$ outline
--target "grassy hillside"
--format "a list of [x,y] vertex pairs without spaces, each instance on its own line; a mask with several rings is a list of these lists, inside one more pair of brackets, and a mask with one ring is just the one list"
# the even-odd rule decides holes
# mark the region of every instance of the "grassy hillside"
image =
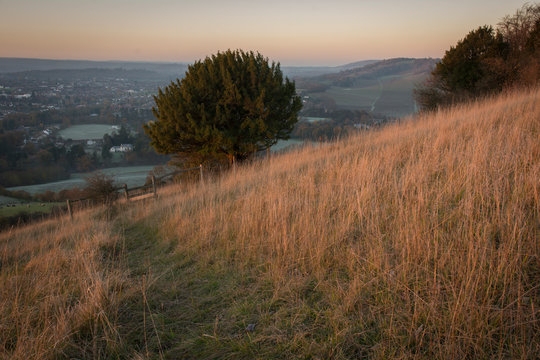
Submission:
[[5,359],[94,358],[312,359],[401,358],[429,359],[498,358],[536,359],[540,354],[540,270],[539,266],[540,198],[540,90],[510,94],[481,103],[458,107],[335,143],[311,147],[241,168],[234,174],[200,185],[164,188],[158,200],[78,213],[73,222],[63,219],[0,234],[0,357]]

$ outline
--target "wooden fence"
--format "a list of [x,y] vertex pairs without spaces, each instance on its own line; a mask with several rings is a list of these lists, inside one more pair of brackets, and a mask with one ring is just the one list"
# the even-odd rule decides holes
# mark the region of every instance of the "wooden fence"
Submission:
[[[187,169],[182,169],[157,177],[153,175],[151,177],[151,183],[136,187],[130,188],[125,184],[114,189],[115,193],[121,192],[126,202],[136,199],[142,199],[151,194],[155,197],[157,196],[158,185],[162,183],[165,179],[170,178],[185,172],[199,170],[200,172],[200,181],[203,182],[203,167],[201,163],[199,166]],[[90,206],[94,205],[94,199],[90,198],[82,198],[84,199],[66,200],[67,210],[72,220],[73,218],[73,213],[74,205],[83,206]]]

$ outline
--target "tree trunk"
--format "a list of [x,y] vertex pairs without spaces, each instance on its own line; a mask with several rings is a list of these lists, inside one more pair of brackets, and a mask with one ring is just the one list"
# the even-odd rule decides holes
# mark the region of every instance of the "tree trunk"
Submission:
[[232,167],[234,172],[236,172],[236,156],[233,154],[227,154],[227,158],[228,156],[230,166]]

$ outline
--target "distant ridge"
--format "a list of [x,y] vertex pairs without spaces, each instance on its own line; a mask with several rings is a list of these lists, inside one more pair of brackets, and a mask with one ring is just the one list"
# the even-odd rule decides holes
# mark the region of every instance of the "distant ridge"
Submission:
[[0,79],[9,79],[13,81],[21,81],[22,79],[49,80],[53,79],[66,81],[89,80],[100,80],[123,79],[128,79],[134,81],[156,81],[160,82],[172,80],[177,77],[181,77],[184,73],[170,73],[160,72],[143,69],[128,69],[117,67],[119,68],[94,68],[72,69],[33,70],[16,72],[0,73]]
[[[145,70],[181,77],[187,69],[188,63],[175,62],[121,61],[103,61],[81,60],[62,60],[46,59],[28,58],[0,57],[0,74],[36,71],[71,70],[102,69]],[[293,77],[313,77],[339,73],[367,67],[383,62],[391,62],[397,60],[408,60],[404,58],[384,60],[363,60],[342,65],[336,66],[282,66],[282,70],[286,76]],[[410,60],[422,60],[420,59],[407,59]]]
[[343,65],[342,65],[335,67],[341,70],[339,71],[347,70],[355,68],[360,68],[371,64],[376,63],[384,60],[361,60],[363,61],[359,61],[350,63]]
[[364,60],[355,62],[337,66],[283,66],[282,70],[286,76],[293,77],[312,77],[319,76],[327,74],[334,74],[343,71],[355,68],[360,68],[373,63],[379,62],[381,60]]
[[[176,62],[120,61],[103,61],[81,60],[64,60],[29,58],[0,57],[0,74],[13,73],[18,73],[34,71],[72,70],[105,69],[142,70],[152,71],[168,75],[173,75],[182,77],[189,64],[187,63]],[[335,73],[342,71],[365,66],[381,60],[364,60],[337,66],[282,66],[282,70],[287,77],[309,77]]]
[[113,69],[136,70],[146,70],[169,74],[173,73],[182,74],[187,70],[187,63],[154,62],[108,61],[74,60],[60,60],[44,59],[22,58],[0,58],[0,73],[11,73],[29,71],[67,70],[102,69]]
[[406,76],[428,74],[432,70],[439,59],[427,58],[393,58],[369,63],[361,67],[351,68],[332,74],[326,74],[319,77],[320,80],[329,81],[336,86],[350,86],[354,83],[360,80],[371,80],[380,78],[384,76]]
[[436,65],[438,59],[426,58],[394,58],[378,61],[370,60],[347,64],[340,67],[333,68],[335,72],[330,72],[314,76],[299,76],[295,78],[296,84],[306,96],[310,96],[316,107],[323,103],[330,107],[334,106],[338,108],[362,110],[385,116],[396,117],[403,117],[413,113],[418,109],[413,97],[413,91],[416,85],[424,81]]

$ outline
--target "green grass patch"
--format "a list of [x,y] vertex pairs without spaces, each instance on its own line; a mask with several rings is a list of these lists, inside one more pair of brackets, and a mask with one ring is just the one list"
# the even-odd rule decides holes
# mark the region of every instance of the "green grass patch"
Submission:
[[62,138],[66,139],[79,140],[94,139],[92,140],[102,139],[105,134],[111,134],[115,131],[111,125],[97,124],[86,124],[84,125],[74,125],[60,131],[59,134]]
[[368,80],[358,83],[353,87],[339,87],[333,86],[321,94],[310,94],[314,98],[318,98],[323,95],[332,98],[335,102],[337,107],[344,108],[371,111],[380,114],[390,116],[406,116],[412,114],[415,110],[413,98],[413,91],[414,87],[425,79],[425,74],[414,74],[407,76],[385,76],[381,77],[376,81],[372,80]]
[[378,84],[373,86],[348,88],[334,87],[329,88],[324,94],[335,100],[337,107],[345,107],[357,109],[370,109],[372,104],[381,93],[381,89]]
[[123,228],[125,259],[132,285],[120,305],[118,324],[124,344],[125,357],[137,355],[158,358],[251,359],[256,358],[277,359],[325,357],[346,358],[358,352],[358,347],[350,351],[339,346],[344,340],[331,325],[331,311],[327,307],[326,294],[319,289],[315,278],[305,277],[302,281],[277,289],[271,280],[265,280],[264,270],[251,268],[240,269],[233,264],[216,258],[201,260],[196,252],[179,251],[174,241],[166,242],[160,239],[158,228],[139,223]]
[[49,214],[53,208],[64,205],[64,203],[29,203],[25,204],[17,204],[13,207],[7,207],[7,205],[3,205],[0,209],[0,217],[5,217],[16,216],[23,213],[30,214],[42,213],[43,214]]

